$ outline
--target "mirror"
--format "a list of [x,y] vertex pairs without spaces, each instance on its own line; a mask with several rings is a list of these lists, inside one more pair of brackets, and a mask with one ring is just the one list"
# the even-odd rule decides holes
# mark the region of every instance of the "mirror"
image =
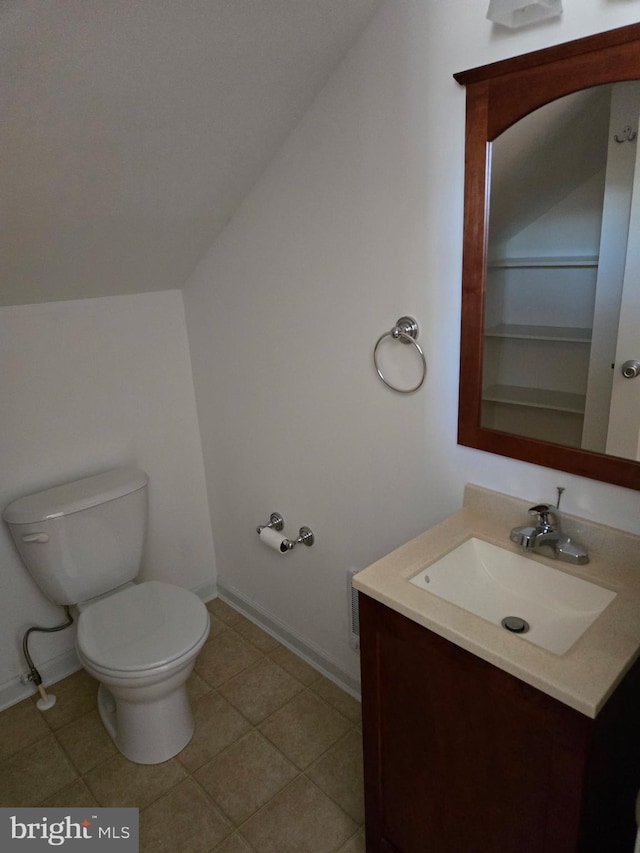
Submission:
[[640,232],[640,162],[636,170],[640,102],[640,23],[454,75],[467,91],[461,357],[458,440],[461,444],[640,490],[640,378],[624,378],[621,365],[640,358],[640,252],[626,234]]
[[637,460],[640,410],[632,416],[630,403],[640,398],[640,383],[626,383],[620,368],[627,354],[640,353],[640,322],[633,331],[619,325],[621,313],[627,315],[640,300],[640,270],[633,269],[633,254],[627,254],[629,223],[637,218],[640,193],[637,134],[640,112],[640,81],[627,81],[595,87],[567,95],[534,111],[499,135],[492,144],[485,308],[481,426]]

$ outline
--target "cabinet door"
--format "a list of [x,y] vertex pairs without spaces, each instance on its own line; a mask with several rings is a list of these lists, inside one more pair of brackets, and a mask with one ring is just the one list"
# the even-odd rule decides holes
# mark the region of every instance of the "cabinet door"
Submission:
[[580,714],[363,595],[360,606],[363,686],[363,718],[368,851],[397,851],[401,853],[564,853],[577,850],[586,750],[591,722]]

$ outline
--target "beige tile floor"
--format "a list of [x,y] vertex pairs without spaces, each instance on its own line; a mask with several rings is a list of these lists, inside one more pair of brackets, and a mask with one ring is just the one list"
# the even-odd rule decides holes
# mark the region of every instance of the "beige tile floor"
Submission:
[[56,705],[47,712],[39,712],[32,697],[0,713],[0,806],[131,806],[140,808],[140,853],[323,853],[364,853],[360,704],[219,599],[209,603],[212,631],[198,658],[189,685],[196,723],[194,738],[178,756],[162,764],[147,766],[131,763],[115,749],[96,712],[96,682],[81,670],[55,685]]

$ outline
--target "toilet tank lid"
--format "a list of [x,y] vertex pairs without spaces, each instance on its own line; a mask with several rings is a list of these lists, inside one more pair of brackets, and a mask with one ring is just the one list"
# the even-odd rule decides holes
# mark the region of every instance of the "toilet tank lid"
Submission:
[[82,479],[19,498],[7,506],[3,513],[3,519],[9,524],[25,524],[52,519],[78,512],[126,495],[145,487],[148,482],[148,475],[140,469],[127,467],[116,469]]

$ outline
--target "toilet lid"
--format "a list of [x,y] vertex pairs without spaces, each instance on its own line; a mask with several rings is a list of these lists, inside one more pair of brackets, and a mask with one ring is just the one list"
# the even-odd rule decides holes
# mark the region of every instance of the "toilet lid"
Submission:
[[209,630],[209,616],[206,607],[196,595],[185,589],[158,581],[150,581],[128,587],[89,606],[80,614],[78,621],[77,643],[79,650],[89,661],[106,670],[129,672],[153,669],[167,664],[181,657],[199,643]]

